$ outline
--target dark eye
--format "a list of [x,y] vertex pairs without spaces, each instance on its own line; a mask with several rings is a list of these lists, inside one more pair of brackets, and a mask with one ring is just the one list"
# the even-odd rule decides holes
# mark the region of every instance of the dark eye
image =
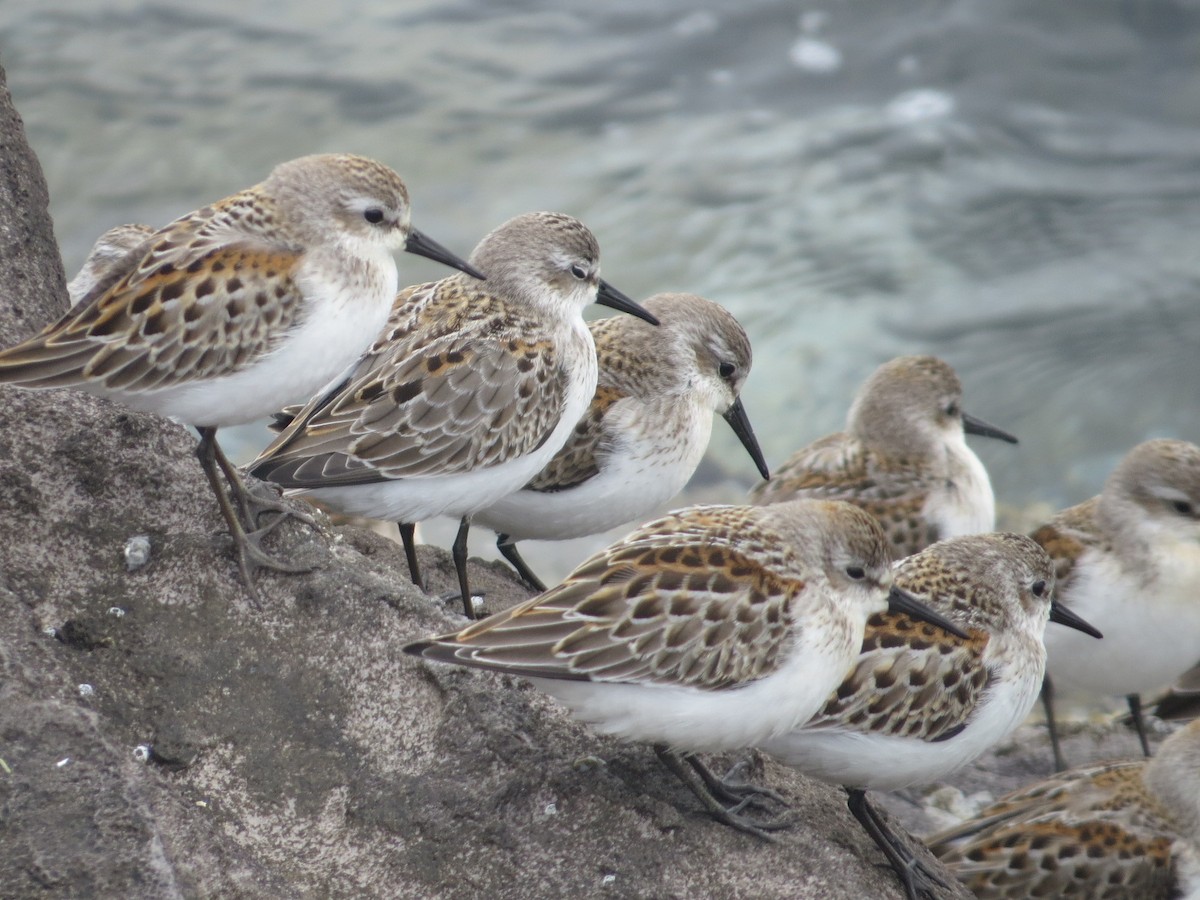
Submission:
[[1040,598],[1044,596],[1046,591],[1046,582],[1043,580],[1037,580],[1031,587],[1031,591],[1034,596]]
[[1173,509],[1182,515],[1191,516],[1193,515],[1194,509],[1190,502],[1183,500],[1176,500],[1171,503]]
[[570,274],[577,279],[582,280],[587,279],[587,270],[582,266],[578,264],[575,264],[570,267]]
[[958,402],[952,402],[945,407],[945,415],[956,418],[961,415],[961,408]]
[[737,370],[736,365],[730,362],[721,362],[719,365],[718,370],[720,377],[724,379],[730,379],[736,374]]
[[384,219],[384,214],[382,210],[378,208],[369,208],[363,211],[363,217],[368,223],[375,224],[381,223]]
[[848,566],[845,570],[846,575],[854,580],[860,580],[864,579],[866,574],[864,568],[857,566]]

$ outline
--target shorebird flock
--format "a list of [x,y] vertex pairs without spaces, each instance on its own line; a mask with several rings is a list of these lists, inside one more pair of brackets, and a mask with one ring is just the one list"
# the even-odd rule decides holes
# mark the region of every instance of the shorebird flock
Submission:
[[[771,478],[740,396],[752,366],[751,337],[723,306],[690,293],[661,293],[638,303],[601,278],[599,241],[581,221],[559,212],[527,212],[493,228],[465,261],[413,228],[407,186],[386,164],[333,153],[283,162],[263,182],[157,228],[126,224],[104,233],[70,287],[71,309],[40,333],[0,353],[0,382],[30,389],[74,388],[195,427],[198,458],[234,544],[233,565],[255,606],[259,570],[303,571],[262,544],[285,517],[316,524],[287,497],[312,498],[325,508],[396,523],[413,583],[423,588],[414,526],[437,515],[461,521],[452,550],[466,622],[450,633],[416,639],[403,649],[421,659],[525,677],[599,732],[649,744],[715,819],[762,840],[789,826],[785,798],[768,787],[711,772],[698,754],[758,749],[807,775],[845,788],[849,809],[878,845],[912,899],[946,886],[944,868],[923,864],[864,793],[938,781],[1008,738],[1042,697],[1058,769],[1065,769],[1052,703],[1059,694],[1126,696],[1147,758],[1070,770],[1016,792],[928,841],[934,851],[978,896],[1200,897],[1200,724],[1173,733],[1153,758],[1140,700],[1200,660],[1200,448],[1180,440],[1152,440],[1131,449],[1096,498],[1061,512],[1029,536],[997,532],[991,481],[965,437],[1017,438],[963,411],[963,385],[949,364],[930,356],[904,356],[878,367],[851,402],[845,430],[802,447]],[[743,505],[688,506],[639,525],[684,488],[708,446],[714,413],[729,422],[762,478]],[[472,522],[494,530],[500,550],[535,597],[476,621],[467,570],[467,533]],[[516,543],[592,535],[627,523],[634,529],[548,588],[521,558]],[[243,473],[215,440],[218,427],[273,417],[278,434]],[[440,281],[401,288],[394,251],[422,254],[457,270]],[[623,314],[586,324],[581,313],[593,302]]]

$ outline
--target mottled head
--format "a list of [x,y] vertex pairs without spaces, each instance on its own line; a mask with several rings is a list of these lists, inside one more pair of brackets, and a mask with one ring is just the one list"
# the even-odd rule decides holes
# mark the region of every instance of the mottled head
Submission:
[[847,502],[798,499],[759,508],[764,521],[777,532],[807,571],[822,573],[837,590],[858,601],[868,614],[881,611],[887,607],[887,595],[893,581],[890,546],[877,519]]
[[488,292],[536,306],[560,315],[576,315],[587,305],[594,302],[647,318],[643,309],[600,278],[600,247],[594,235],[582,222],[564,214],[549,212],[534,212],[516,216],[499,226],[483,238],[472,253],[470,262],[486,275]]
[[1117,533],[1136,534],[1147,543],[1173,540],[1200,544],[1200,447],[1186,441],[1159,439],[1142,443],[1129,452],[1109,477],[1101,495],[1099,513]]
[[501,224],[482,239],[471,254],[469,261],[487,275],[487,290],[498,295],[517,298],[532,298],[545,303],[560,303],[578,311],[596,299],[600,278],[600,250],[596,238],[582,222],[570,216],[549,212],[534,212],[517,216]]
[[353,244],[397,250],[405,247],[412,226],[408,191],[400,176],[388,167],[371,159],[349,154],[320,154],[302,157],[277,165],[258,189],[273,199],[288,228],[310,239],[327,240],[333,234]]
[[846,430],[869,446],[894,454],[919,456],[929,454],[949,440],[961,441],[964,431],[998,438],[1015,443],[1016,439],[1004,432],[964,413],[962,409],[962,384],[953,368],[940,359],[930,356],[907,356],[894,359],[880,366],[860,388],[849,411]]
[[656,327],[629,316],[618,316],[590,323],[599,362],[601,385],[612,386],[641,401],[683,404],[725,418],[765,478],[769,477],[767,466],[739,396],[753,361],[749,339],[738,321],[723,307],[697,295],[682,293],[659,293],[642,303],[661,323]]
[[1147,760],[1143,774],[1143,780],[1152,793],[1166,808],[1178,826],[1179,833],[1191,841],[1194,846],[1200,843],[1200,720],[1196,720],[1166,739],[1158,749],[1154,757]]
[[628,316],[617,316],[590,323],[595,340],[600,367],[608,376],[607,383],[617,386],[632,396],[649,399],[665,396],[694,398],[713,412],[722,414],[736,401],[752,365],[750,340],[737,320],[720,305],[699,296],[682,293],[658,293],[641,304],[661,321],[658,328]]
[[1054,581],[1054,566],[1046,552],[1027,536],[1009,533],[987,533],[953,538],[936,543],[922,551],[899,562],[895,574],[896,584],[947,615],[959,626],[995,635],[1011,635],[1036,642],[1044,659],[1043,634],[1050,618]]
[[68,285],[69,298],[73,306],[86,296],[99,284],[108,280],[107,276],[123,268],[122,264],[136,262],[131,257],[134,251],[140,248],[154,233],[154,229],[142,224],[123,224],[109,229],[98,238],[78,272]]

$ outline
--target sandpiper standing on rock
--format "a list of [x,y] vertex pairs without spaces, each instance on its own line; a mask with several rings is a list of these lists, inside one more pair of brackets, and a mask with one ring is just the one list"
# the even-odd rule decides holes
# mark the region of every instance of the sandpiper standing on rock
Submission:
[[995,499],[985,467],[965,442],[964,432],[1016,443],[1016,437],[962,411],[962,383],[950,365],[932,356],[904,356],[881,365],[860,388],[849,410],[846,431],[828,435],[799,450],[768,480],[752,489],[751,502],[763,504],[800,496],[844,500],[863,507],[879,519],[899,558],[911,554],[940,539],[994,530]]
[[1049,557],[1031,539],[1017,534],[993,533],[954,538],[934,544],[896,564],[895,584],[970,634],[961,638],[890,612],[870,617],[858,658],[812,720],[759,746],[807,775],[845,787],[849,808],[898,871],[910,899],[939,878],[922,866],[866,800],[866,789],[889,790],[932,781],[965,765],[1016,729],[1035,703],[1044,672],[1045,654],[1043,639],[1047,621],[1059,622],[1100,637],[1089,625],[1051,600],[1055,574]]
[[[426,658],[525,676],[602,733],[655,744],[659,755],[720,821],[759,836],[774,826],[739,815],[747,797],[729,796],[737,788],[716,780],[690,753],[750,748],[792,731],[816,712],[856,658],[868,615],[890,609],[955,627],[893,586],[889,550],[877,521],[846,503],[800,500],[763,507],[700,506],[683,509],[646,524],[586,561],[550,591],[462,630],[407,645],[406,651]],[[690,770],[674,751],[685,751]]]
[[1061,512],[1032,534],[1056,562],[1059,600],[1105,632],[1107,638],[1099,645],[1057,628],[1047,632],[1047,677],[1043,695],[1057,769],[1065,768],[1055,725],[1053,699],[1056,688],[1083,695],[1125,695],[1146,756],[1150,750],[1141,713],[1140,693],[1165,685],[1200,660],[1200,447],[1184,441],[1163,439],[1144,442],[1129,452],[1112,473],[1098,496]]
[[661,321],[657,329],[626,315],[590,322],[599,365],[598,387],[589,407],[558,454],[525,487],[476,514],[472,520],[498,532],[498,547],[528,584],[541,592],[545,587],[516,551],[517,540],[563,540],[602,532],[652,513],[682,489],[699,464],[708,444],[714,411],[720,413],[734,430],[764,478],[770,476],[739,396],[752,362],[750,342],[737,320],[721,306],[696,295],[668,293],[653,296],[642,304]]
[[471,255],[471,264],[487,274],[486,284],[457,275],[405,289],[396,299],[386,328],[344,381],[309,402],[252,465],[253,474],[327,503],[338,511],[399,522],[413,582],[422,586],[412,532],[416,522],[438,515],[462,517],[453,552],[465,613],[474,616],[465,564],[470,515],[527,484],[566,442],[596,391],[597,365],[593,341],[581,314],[594,301],[657,323],[652,315],[599,278],[599,243],[580,221],[560,213],[538,212],[517,216],[486,235]]
[[136,250],[119,255],[75,307],[35,337],[0,353],[0,381],[28,388],[75,388],[195,426],[201,436],[196,452],[236,545],[239,569],[251,597],[257,600],[251,565],[296,571],[266,554],[258,544],[257,514],[265,509],[285,510],[278,502],[252,495],[215,441],[216,428],[261,419],[291,400],[310,395],[339,374],[360,355],[384,324],[398,280],[393,251],[402,248],[464,269],[466,264],[411,227],[408,191],[397,173],[373,160],[346,154],[307,156],[278,165],[263,183],[186,215],[149,236]]

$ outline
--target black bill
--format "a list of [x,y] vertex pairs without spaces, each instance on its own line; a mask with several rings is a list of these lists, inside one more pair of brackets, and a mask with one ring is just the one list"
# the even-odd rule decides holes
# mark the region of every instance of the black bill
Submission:
[[723,416],[750,455],[763,479],[770,479],[770,474],[761,450],[740,398],[736,398]]
[[655,326],[660,324],[657,318],[629,297],[614,288],[604,279],[600,279],[596,303],[640,318]]
[[907,591],[893,585],[888,596],[889,612],[904,614],[914,619],[927,622],[940,628],[961,639],[969,639],[969,635],[951,622],[931,609]]
[[481,280],[485,280],[486,276],[476,268],[418,230],[414,228],[410,230],[405,249],[405,251],[442,263]]
[[1088,622],[1057,601],[1051,601],[1049,620],[1056,623],[1075,629],[1095,638],[1103,639],[1102,633]]
[[965,433],[998,439],[1013,444],[1019,443],[1017,437],[978,418],[964,412],[961,416]]

